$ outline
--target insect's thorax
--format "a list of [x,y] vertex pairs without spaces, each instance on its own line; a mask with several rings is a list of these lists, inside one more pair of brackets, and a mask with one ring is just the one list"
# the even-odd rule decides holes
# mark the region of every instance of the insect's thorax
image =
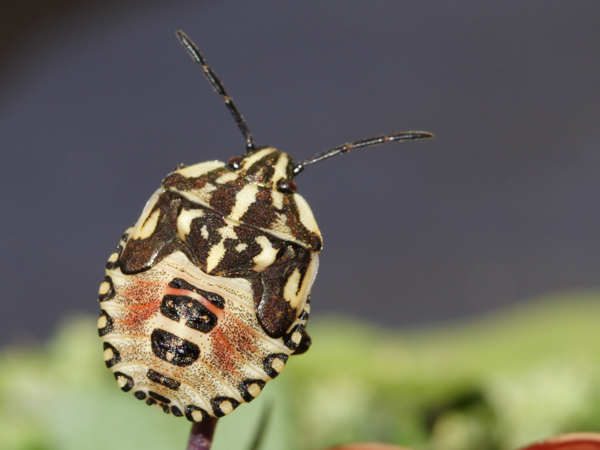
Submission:
[[225,218],[253,227],[287,241],[294,242],[314,252],[319,252],[322,246],[321,235],[311,210],[304,198],[298,194],[282,192],[277,188],[280,181],[293,178],[293,161],[288,155],[273,148],[268,147],[259,149],[240,158],[237,169],[218,161],[209,161],[184,168],[169,175],[161,184],[164,189],[178,194],[195,204],[207,207],[219,213]]

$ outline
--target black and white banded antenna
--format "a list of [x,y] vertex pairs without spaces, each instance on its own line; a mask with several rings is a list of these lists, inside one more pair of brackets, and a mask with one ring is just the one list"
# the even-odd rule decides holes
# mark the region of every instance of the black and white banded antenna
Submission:
[[388,136],[384,135],[364,139],[351,143],[347,143],[321,153],[315,155],[295,165],[293,172],[294,176],[295,176],[302,172],[306,166],[354,149],[363,148],[395,141],[411,140],[433,138],[434,134],[423,131],[407,131],[393,134]]
[[[201,66],[205,75],[211,84],[213,88],[223,99],[226,105],[243,135],[246,141],[246,152],[249,153],[256,149],[252,135],[243,117],[237,108],[231,97],[229,97],[223,85],[215,73],[206,63],[204,58],[198,48],[186,34],[179,30],[175,33],[195,62]],[[364,139],[351,143],[347,143],[313,156],[295,165],[293,172],[294,177],[304,170],[306,166],[354,149],[363,148],[395,141],[411,140],[432,138],[434,134],[424,131],[407,131],[393,134],[388,136],[384,135]]]
[[255,150],[255,146],[253,137],[243,117],[238,110],[232,98],[228,96],[226,90],[214,71],[207,65],[204,58],[198,48],[190,38],[183,32],[179,30],[175,33],[183,45],[189,53],[195,62],[201,66],[205,75],[211,84],[213,88],[223,99],[226,105],[243,135],[246,141],[246,152],[249,153]]

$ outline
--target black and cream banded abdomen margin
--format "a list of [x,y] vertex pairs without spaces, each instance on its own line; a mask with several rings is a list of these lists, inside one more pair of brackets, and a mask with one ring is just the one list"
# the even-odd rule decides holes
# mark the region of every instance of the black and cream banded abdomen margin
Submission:
[[[133,275],[123,275],[118,264],[119,252],[126,242],[122,241],[117,250],[109,259],[105,278],[100,288],[99,297],[102,310],[98,322],[98,331],[104,342],[104,359],[122,390],[133,393],[137,398],[179,416],[185,415],[190,421],[199,421],[208,416],[220,417],[232,411],[241,403],[250,401],[259,395],[266,382],[279,375],[288,359],[300,342],[308,316],[309,306],[305,297],[298,307],[297,318],[282,338],[273,339],[266,334],[257,320],[251,283],[245,279],[210,276],[199,269],[181,252],[175,252],[162,260],[150,269]],[[317,255],[315,254],[315,269],[309,275],[313,278],[316,274]]]

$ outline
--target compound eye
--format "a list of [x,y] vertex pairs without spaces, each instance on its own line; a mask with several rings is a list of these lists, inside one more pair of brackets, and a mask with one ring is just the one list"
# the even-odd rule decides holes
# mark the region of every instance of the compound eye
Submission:
[[227,164],[230,169],[234,170],[238,170],[242,168],[241,162],[242,160],[240,157],[236,156],[231,158],[230,158]]
[[281,179],[277,184],[277,188],[280,192],[285,193],[291,194],[295,193],[297,188],[296,184],[293,180],[285,179]]

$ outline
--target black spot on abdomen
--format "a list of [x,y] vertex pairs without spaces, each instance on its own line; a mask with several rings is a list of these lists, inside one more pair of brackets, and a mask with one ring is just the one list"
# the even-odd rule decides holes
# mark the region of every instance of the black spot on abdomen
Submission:
[[181,318],[185,320],[185,326],[204,333],[208,333],[215,327],[218,321],[216,315],[199,301],[187,296],[169,295],[164,295],[160,309],[162,314],[172,320],[179,322]]
[[173,379],[151,369],[149,369],[147,373],[147,378],[154,382],[162,385],[170,389],[175,390],[179,389],[181,383]]
[[191,342],[180,338],[173,334],[161,329],[156,329],[152,332],[151,339],[151,344],[153,352],[157,357],[174,365],[184,367],[191,365],[200,357],[200,350],[198,346]]

